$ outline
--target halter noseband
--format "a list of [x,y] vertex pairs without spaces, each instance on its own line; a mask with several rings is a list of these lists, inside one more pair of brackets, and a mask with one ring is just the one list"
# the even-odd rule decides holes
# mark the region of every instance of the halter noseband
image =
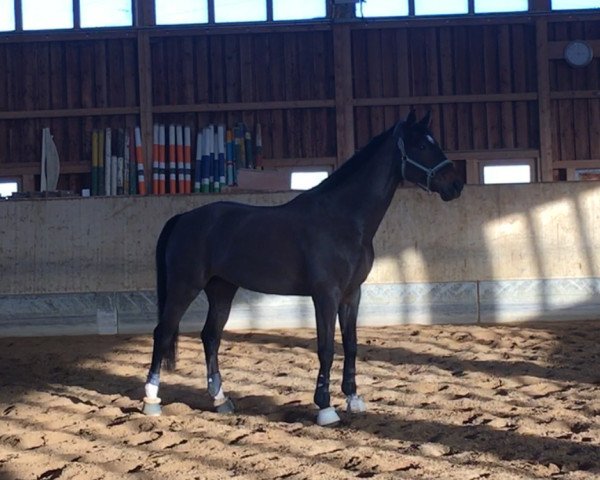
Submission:
[[404,143],[403,138],[399,135],[397,144],[402,156],[402,175],[403,179],[406,179],[405,171],[406,169],[406,165],[409,164],[425,172],[426,176],[426,184],[416,182],[416,185],[430,193],[431,193],[430,182],[438,172],[447,165],[451,165],[453,164],[451,160],[447,159],[441,162],[433,168],[428,168],[411,159],[407,156]]

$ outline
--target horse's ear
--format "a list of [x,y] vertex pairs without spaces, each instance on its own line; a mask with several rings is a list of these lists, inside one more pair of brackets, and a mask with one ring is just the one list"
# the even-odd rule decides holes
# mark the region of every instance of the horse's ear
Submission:
[[409,125],[413,125],[415,122],[416,124],[416,113],[415,109],[411,107],[410,111],[405,121],[406,124]]
[[419,121],[419,124],[427,128],[429,128],[431,124],[431,110],[428,110],[424,118]]

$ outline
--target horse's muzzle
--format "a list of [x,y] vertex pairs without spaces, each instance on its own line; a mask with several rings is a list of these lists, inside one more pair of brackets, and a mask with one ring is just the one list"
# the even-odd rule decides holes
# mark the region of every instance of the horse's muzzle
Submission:
[[439,186],[438,192],[440,196],[443,201],[450,201],[458,198],[461,194],[464,184],[462,180],[458,178],[456,178],[449,182],[443,184]]

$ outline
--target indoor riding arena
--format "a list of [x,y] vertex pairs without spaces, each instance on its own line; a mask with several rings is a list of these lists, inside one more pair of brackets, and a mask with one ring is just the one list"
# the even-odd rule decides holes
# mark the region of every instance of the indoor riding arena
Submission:
[[0,0],[0,480],[306,479],[451,480],[600,479],[600,6],[599,0],[302,0]]

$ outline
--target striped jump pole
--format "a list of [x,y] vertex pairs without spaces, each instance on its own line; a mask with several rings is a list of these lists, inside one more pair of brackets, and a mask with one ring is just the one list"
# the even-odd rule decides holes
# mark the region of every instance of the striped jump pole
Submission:
[[92,136],[92,156],[91,189],[91,195],[94,196],[98,195],[98,160],[99,154],[98,147],[99,149],[98,135],[98,131],[93,129]]
[[176,169],[177,165],[176,160],[176,130],[174,125],[170,125],[169,128],[169,187],[169,194],[175,194],[177,190],[176,175]]
[[97,189],[98,195],[105,195],[105,184],[104,180],[105,174],[105,131],[101,128],[98,133],[98,148],[97,152],[98,156],[98,168]]
[[104,178],[105,192],[106,195],[111,195],[112,190],[111,189],[112,167],[112,132],[110,128],[106,128],[105,135],[105,150],[104,154],[105,160],[105,174]]
[[137,170],[137,166],[135,144],[135,129],[130,127],[127,131],[129,147],[129,186],[129,193],[133,195],[138,194]]
[[[225,154],[225,125],[219,125],[217,129],[217,157],[218,173],[219,191],[226,185]],[[217,177],[217,173],[215,173],[215,180]]]
[[166,129],[165,125],[160,125],[159,130],[159,145],[158,149],[159,157],[159,191],[158,193],[162,195],[166,193]]
[[196,142],[196,153],[195,160],[194,179],[194,183],[193,192],[197,193],[201,192],[202,188],[202,168],[203,146],[203,136],[201,131],[198,131]]
[[262,136],[262,131],[261,124],[257,122],[256,126],[255,139],[255,157],[254,162],[256,168],[263,168],[263,159]]
[[144,165],[143,150],[141,136],[141,131],[140,127],[135,127],[135,138],[136,156],[138,187],[138,192],[141,196],[146,194],[146,186],[144,172]]
[[202,193],[210,193],[210,173],[211,169],[210,160],[211,160],[210,155],[212,148],[211,144],[214,143],[214,135],[211,127],[205,127],[203,134],[203,149],[202,162],[201,185],[201,189]]
[[184,170],[185,174],[184,185],[184,193],[191,193],[192,189],[191,188],[191,129],[188,125],[184,129]]
[[130,184],[131,180],[131,159],[130,154],[131,150],[130,145],[130,133],[128,128],[124,128],[123,163],[123,194],[131,194],[131,188]]
[[184,156],[183,133],[183,127],[180,125],[176,125],[176,147],[177,169],[178,193],[185,193],[185,171]]
[[226,182],[228,186],[233,186],[235,183],[235,169],[234,148],[233,132],[229,128],[226,133]]
[[158,124],[153,124],[153,134],[152,157],[152,193],[156,195],[159,193],[159,130],[160,128]]

